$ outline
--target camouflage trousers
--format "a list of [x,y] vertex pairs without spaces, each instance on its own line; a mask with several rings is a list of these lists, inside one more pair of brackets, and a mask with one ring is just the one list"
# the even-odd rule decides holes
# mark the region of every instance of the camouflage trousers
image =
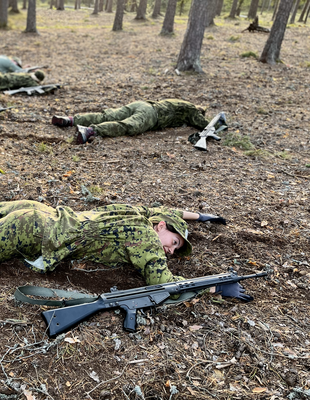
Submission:
[[13,89],[17,89],[23,87],[27,87],[38,86],[38,82],[32,78],[30,74],[26,73],[6,73],[4,74],[0,73],[0,90]]
[[157,114],[151,104],[143,101],[136,101],[120,108],[112,109],[107,109],[99,113],[78,114],[74,116],[74,125],[91,126],[99,136],[105,136],[114,137],[127,135],[131,136],[143,133],[153,128],[157,123]]
[[0,202],[0,263],[14,257],[25,257],[32,260],[41,253],[41,246],[44,229],[44,218],[41,213],[34,209],[34,202],[20,201],[18,202]]

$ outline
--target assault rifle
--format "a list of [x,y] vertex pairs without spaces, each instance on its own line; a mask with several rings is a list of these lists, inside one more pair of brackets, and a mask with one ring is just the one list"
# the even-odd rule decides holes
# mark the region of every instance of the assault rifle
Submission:
[[245,279],[262,277],[267,275],[267,272],[243,276],[238,276],[235,270],[231,272],[191,279],[168,283],[149,286],[125,290],[117,290],[117,288],[112,288],[110,293],[105,293],[101,295],[93,302],[55,309],[42,312],[42,316],[47,325],[47,333],[49,337],[54,337],[61,333],[69,330],[99,311],[115,309],[122,309],[126,314],[123,325],[124,330],[131,332],[136,332],[136,311],[161,305],[171,296],[193,291],[197,293],[202,290],[215,286],[236,283]]
[[203,131],[199,133],[199,140],[195,143],[194,147],[199,149],[200,150],[207,150],[207,142],[211,139],[213,139],[220,142],[221,138],[220,137],[216,135],[216,133],[222,130],[227,129],[227,125],[222,125],[219,129],[215,130],[215,126],[220,119],[222,118],[224,113],[220,113],[216,115],[204,129]]
[[4,94],[11,95],[18,93],[26,92],[28,95],[32,95],[34,93],[43,94],[45,93],[45,89],[53,90],[58,89],[60,88],[60,84],[51,84],[47,85],[42,85],[31,87],[22,87],[18,89],[12,90],[8,90],[3,92]]

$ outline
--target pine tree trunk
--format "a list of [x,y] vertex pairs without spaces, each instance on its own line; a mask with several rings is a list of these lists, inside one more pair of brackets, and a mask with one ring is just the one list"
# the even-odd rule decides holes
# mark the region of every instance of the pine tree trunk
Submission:
[[27,19],[27,23],[25,32],[28,33],[38,33],[36,26],[36,0],[29,0],[28,4]]
[[269,37],[264,48],[259,61],[270,64],[275,64],[279,60],[280,56],[280,51],[286,28],[293,2],[293,0],[281,0],[277,14],[269,35]]
[[205,28],[215,25],[214,22],[214,20],[216,13],[217,0],[206,0],[208,4],[207,5],[207,16],[205,24]]
[[27,0],[23,0],[23,5],[22,9],[25,10],[27,9]]
[[138,5],[137,11],[137,15],[136,15],[135,19],[140,20],[146,20],[147,1],[148,0],[140,0],[139,7]]
[[103,12],[104,4],[104,0],[99,0],[99,12]]
[[111,13],[113,12],[112,9],[113,4],[113,0],[107,0],[106,7],[106,11],[107,13]]
[[92,14],[94,15],[98,15],[99,11],[99,0],[95,0],[94,6],[94,10]]
[[123,30],[122,29],[123,18],[124,10],[125,0],[117,0],[117,6],[115,15],[114,22],[112,30],[115,31]]
[[62,11],[65,10],[64,4],[64,0],[59,0],[59,3],[57,9],[58,10]]
[[75,0],[75,10],[77,10],[81,8],[81,0]]
[[296,15],[297,13],[300,2],[300,0],[296,0],[294,5],[293,10],[290,21],[290,24],[294,24],[295,22]]
[[305,3],[303,8],[299,19],[298,22],[303,22],[304,20],[304,18],[310,3],[310,0],[307,0]]
[[216,6],[216,16],[220,16],[220,14],[221,14],[224,2],[224,0],[218,0]]
[[279,1],[281,0],[276,0],[274,5],[274,9],[272,19],[273,22],[275,18],[275,16],[276,16],[279,4]]
[[252,0],[251,3],[250,8],[248,14],[248,18],[251,19],[255,19],[255,18],[257,14],[259,0]]
[[20,12],[18,8],[18,1],[16,0],[12,0],[10,6],[11,6],[11,10],[10,11],[14,13],[18,13]]
[[229,18],[234,19],[235,19],[237,7],[238,5],[238,0],[233,0],[232,6],[231,9],[229,16]]
[[160,35],[172,35],[174,30],[174,22],[176,10],[177,2],[177,0],[168,0],[167,8],[166,11],[162,28]]
[[159,16],[160,16],[161,0],[155,0],[154,9],[153,8],[152,18],[154,18],[154,19],[158,17]]
[[136,12],[137,8],[136,0],[131,0],[130,12]]
[[8,4],[7,0],[0,0],[0,28],[6,28],[8,23]]
[[184,37],[180,52],[178,57],[177,66],[178,71],[194,71],[198,73],[203,73],[200,63],[200,58],[201,48],[203,40],[205,27],[205,23],[207,15],[207,2],[204,0],[193,0],[192,2],[188,20],[187,28]]

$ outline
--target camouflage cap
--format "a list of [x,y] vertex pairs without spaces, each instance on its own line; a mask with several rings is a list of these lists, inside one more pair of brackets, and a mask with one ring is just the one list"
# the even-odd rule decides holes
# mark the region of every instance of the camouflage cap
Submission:
[[45,75],[43,71],[39,70],[38,70],[34,72],[34,74],[37,78],[38,79],[40,80],[38,81],[43,81],[45,77]]
[[184,240],[184,244],[180,249],[176,250],[177,255],[185,256],[191,254],[192,250],[192,246],[188,240],[188,233],[187,224],[183,219],[176,215],[172,213],[169,216],[165,214],[161,214],[159,213],[149,218],[150,222],[156,224],[162,221],[166,222],[166,224],[171,225],[176,231]]

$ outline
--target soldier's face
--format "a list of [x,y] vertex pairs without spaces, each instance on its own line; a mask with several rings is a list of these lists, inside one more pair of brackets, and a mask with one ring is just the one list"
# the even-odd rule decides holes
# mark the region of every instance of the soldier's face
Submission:
[[184,240],[181,235],[177,234],[179,233],[174,233],[168,230],[164,221],[161,221],[157,226],[155,230],[158,234],[160,240],[165,251],[166,255],[171,255],[173,254],[175,250],[180,249],[184,244]]

